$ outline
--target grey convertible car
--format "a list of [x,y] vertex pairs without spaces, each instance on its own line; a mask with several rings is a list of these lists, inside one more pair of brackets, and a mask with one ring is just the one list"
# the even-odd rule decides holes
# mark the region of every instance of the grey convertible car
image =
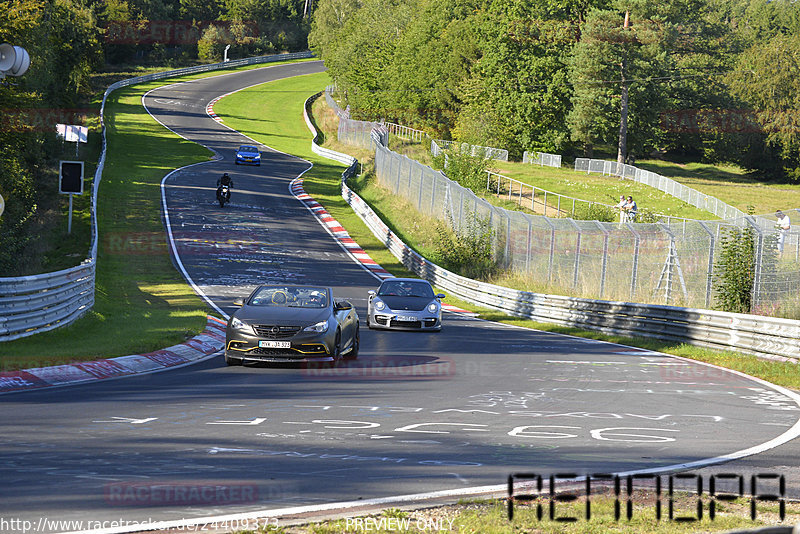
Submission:
[[229,365],[240,365],[246,362],[330,362],[335,364],[343,358],[356,358],[359,350],[359,318],[352,304],[346,301],[335,301],[331,288],[309,286],[263,285],[256,288],[248,297],[237,302],[242,307],[231,316],[226,329],[225,362]]
[[435,294],[431,284],[425,280],[406,278],[392,278],[383,281],[377,291],[369,291],[369,298],[367,324],[368,328],[430,330],[438,331],[442,329],[441,308],[440,299],[444,298],[445,294]]

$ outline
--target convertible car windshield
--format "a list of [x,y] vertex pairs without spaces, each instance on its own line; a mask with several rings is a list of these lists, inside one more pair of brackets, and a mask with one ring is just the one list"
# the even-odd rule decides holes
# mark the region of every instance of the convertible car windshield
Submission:
[[260,289],[257,293],[253,295],[249,303],[252,306],[290,307],[311,308],[322,308],[326,307],[328,303],[327,292],[325,288],[307,287],[283,287],[277,286],[273,287],[265,286]]
[[378,296],[394,296],[417,297],[434,298],[433,290],[429,283],[425,282],[393,281],[385,281],[381,286],[378,292]]

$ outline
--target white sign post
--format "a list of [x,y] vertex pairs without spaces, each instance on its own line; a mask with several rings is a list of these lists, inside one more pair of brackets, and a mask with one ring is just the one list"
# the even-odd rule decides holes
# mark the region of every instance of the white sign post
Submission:
[[74,125],[56,124],[57,135],[68,142],[76,142],[76,157],[78,157],[78,153],[79,143],[88,143],[88,128],[84,126]]

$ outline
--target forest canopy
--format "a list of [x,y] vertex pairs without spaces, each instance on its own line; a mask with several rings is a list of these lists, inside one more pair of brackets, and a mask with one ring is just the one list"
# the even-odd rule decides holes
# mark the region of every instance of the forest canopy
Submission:
[[525,149],[571,155],[616,154],[620,144],[621,109],[625,103],[627,130],[623,157],[629,161],[653,155],[711,162],[732,162],[757,172],[764,178],[800,181],[800,4],[789,0],[667,0],[661,3],[637,0],[320,0],[313,17],[309,44],[324,59],[338,88],[359,117],[413,125],[443,138],[506,148],[518,159]]

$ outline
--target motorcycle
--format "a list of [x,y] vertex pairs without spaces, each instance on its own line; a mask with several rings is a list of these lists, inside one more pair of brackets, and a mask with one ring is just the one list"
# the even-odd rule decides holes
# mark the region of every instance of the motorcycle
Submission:
[[222,209],[224,206],[224,204],[230,200],[230,186],[225,184],[221,184],[217,189],[216,196],[220,206]]

